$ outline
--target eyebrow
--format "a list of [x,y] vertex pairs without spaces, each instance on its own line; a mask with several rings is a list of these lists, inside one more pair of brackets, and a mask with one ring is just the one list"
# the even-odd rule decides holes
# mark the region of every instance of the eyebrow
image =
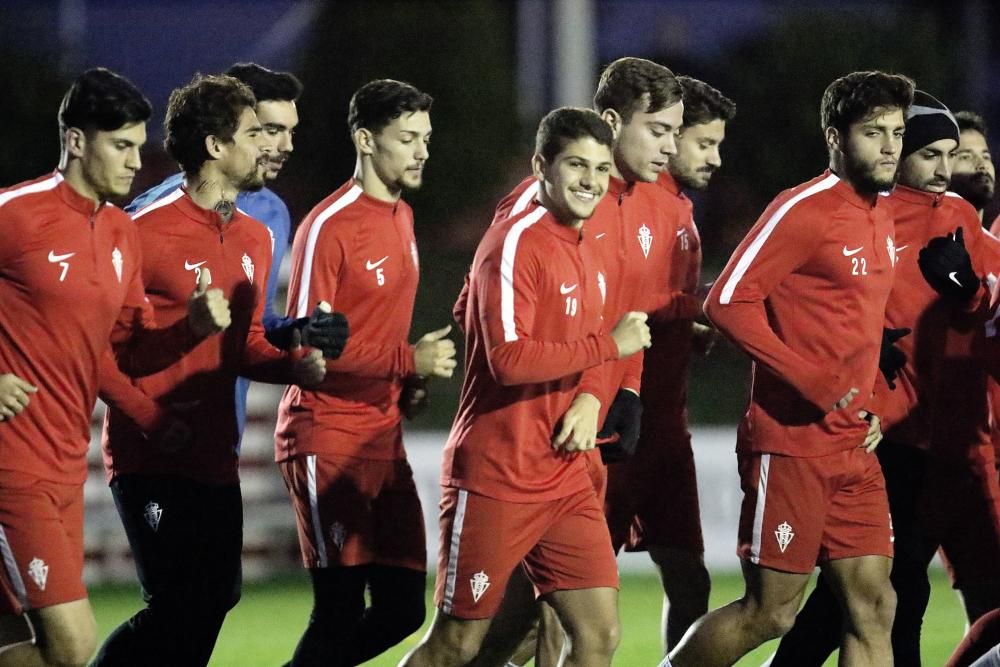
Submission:
[[259,124],[247,128],[246,133],[260,132],[262,130],[262,126]]
[[679,128],[668,123],[657,121],[650,121],[649,124],[651,126],[659,126],[667,131],[673,131]]
[[290,128],[287,125],[280,123],[273,122],[263,123],[262,127],[269,129],[274,129],[282,131]]

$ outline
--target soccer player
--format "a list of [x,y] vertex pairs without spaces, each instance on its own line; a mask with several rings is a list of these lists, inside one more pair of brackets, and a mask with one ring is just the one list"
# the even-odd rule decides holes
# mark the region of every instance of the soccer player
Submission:
[[133,214],[143,249],[142,273],[148,298],[158,312],[172,314],[185,307],[192,285],[202,292],[210,283],[223,292],[231,307],[232,322],[225,334],[202,343],[176,365],[135,381],[135,391],[167,410],[184,403],[181,417],[192,433],[190,445],[178,453],[151,448],[139,428],[118,409],[109,409],[104,423],[103,448],[106,474],[135,559],[146,607],[113,631],[98,653],[96,665],[206,665],[226,614],[239,600],[241,579],[242,507],[238,473],[239,432],[234,401],[237,376],[268,382],[317,384],[326,371],[320,351],[288,354],[275,348],[265,339],[262,321],[272,242],[267,230],[233,204],[239,192],[263,187],[266,157],[261,153],[262,129],[254,112],[256,101],[248,87],[230,76],[198,76],[171,94],[165,120],[165,148],[186,173],[183,187]]
[[[263,323],[268,340],[278,348],[286,349],[290,346],[292,333],[296,329],[302,330],[303,343],[321,349],[326,357],[337,358],[346,342],[347,322],[340,313],[320,314],[314,319],[285,317],[276,312],[274,302],[279,282],[280,267],[289,243],[291,225],[287,206],[275,192],[266,186],[256,190],[243,190],[236,197],[236,208],[267,226],[272,242],[271,268],[268,276]],[[291,73],[273,71],[254,63],[236,63],[224,73],[242,82],[250,88],[257,102],[255,109],[266,143],[262,145],[267,156],[264,173],[265,183],[274,182],[294,150],[293,138],[299,122],[297,103],[303,89],[301,82]],[[180,171],[136,198],[126,209],[131,214],[179,190],[184,185],[184,174]],[[239,431],[242,437],[246,419],[246,401],[250,380],[240,377],[236,385],[236,406]]]
[[876,457],[871,454],[880,439],[878,407],[873,399],[885,310],[894,275],[893,223],[877,193],[892,186],[902,145],[904,115],[913,100],[913,82],[906,77],[878,72],[855,72],[833,81],[824,93],[821,106],[822,126],[830,157],[830,171],[776,197],[735,252],[709,294],[704,309],[713,323],[755,360],[750,406],[739,427],[737,449],[744,499],[741,511],[738,552],[743,561],[746,595],[698,620],[662,664],[678,667],[728,665],[763,642],[784,634],[791,626],[812,570],[819,564],[836,592],[844,613],[840,661],[856,666],[891,664],[890,631],[896,599],[889,581],[892,551],[890,518],[883,477]]
[[954,114],[960,130],[959,146],[952,164],[952,172],[951,189],[965,199],[976,208],[982,222],[984,208],[993,200],[995,184],[995,170],[987,140],[987,128],[983,117],[973,111],[959,111]]
[[[998,601],[989,584],[1000,556],[1000,518],[993,506],[1000,493],[993,465],[986,396],[986,373],[980,353],[983,341],[982,326],[971,326],[968,313],[955,311],[922,276],[916,252],[948,234],[960,233],[967,241],[974,274],[955,277],[968,287],[962,293],[943,268],[942,281],[960,291],[962,304],[985,293],[976,275],[984,275],[987,259],[985,236],[972,204],[947,191],[954,154],[959,145],[959,124],[943,104],[923,91],[916,91],[913,105],[908,112],[897,185],[886,201],[895,222],[895,280],[885,311],[887,328],[908,333],[895,344],[906,359],[896,377],[888,376],[896,389],[884,392],[882,423],[886,436],[878,451],[892,511],[895,555],[890,578],[899,600],[892,630],[894,663],[902,666],[920,665],[920,629],[930,593],[927,569],[939,543],[955,560],[960,577],[977,592],[971,596],[991,609]],[[817,586],[775,655],[771,665],[821,665],[838,644],[839,608],[823,574]],[[989,470],[971,463],[989,455]],[[942,493],[950,502],[941,504]]]
[[[700,301],[678,290],[669,291],[670,262],[679,227],[674,197],[655,184],[676,149],[676,137],[684,117],[681,86],[670,69],[646,59],[627,57],[612,62],[602,72],[594,98],[594,107],[611,128],[614,138],[612,171],[607,193],[588,222],[588,242],[594,244],[604,266],[609,287],[604,312],[605,322],[616,322],[629,311],[650,312],[650,323],[694,316],[700,312]],[[614,360],[584,375],[574,409],[596,412],[602,435],[600,449],[588,455],[591,474],[601,502],[605,496],[606,470],[601,460],[614,461],[626,459],[638,440],[640,409],[639,396],[642,367],[641,353],[625,360]],[[519,568],[511,579],[508,592],[493,629],[484,642],[480,659],[486,661],[511,656],[536,615],[511,602],[532,600],[529,583]],[[499,203],[494,221],[536,207],[540,182],[529,176]],[[544,631],[537,651],[541,665],[558,660],[563,634],[556,625],[554,616],[542,599],[541,607]],[[463,318],[468,296],[465,289],[455,305],[456,318]],[[534,652],[530,646],[516,651],[519,660]]]
[[[276,457],[294,506],[303,561],[311,576],[315,606],[291,663],[296,667],[333,664],[354,665],[371,659],[418,629],[423,622],[426,569],[425,535],[420,502],[402,442],[401,411],[411,409],[411,388],[431,377],[450,377],[456,364],[454,343],[446,337],[450,327],[426,333],[414,346],[407,342],[420,270],[411,209],[401,196],[422,186],[432,130],[430,119],[431,96],[408,84],[392,80],[374,80],[357,89],[349,105],[348,124],[357,155],[354,177],[314,207],[295,233],[288,313],[299,318],[309,314],[313,302],[326,301],[348,316],[355,330],[340,359],[328,362],[328,380],[313,390],[288,387],[281,402],[275,435]],[[365,591],[370,590],[371,605],[366,608]]]
[[458,411],[445,451],[442,479],[441,543],[435,599],[439,609],[427,637],[401,664],[409,667],[465,665],[474,658],[498,608],[511,572],[521,564],[539,595],[551,604],[571,640],[564,665],[609,665],[618,640],[617,569],[585,451],[596,446],[597,421],[593,412],[574,409],[583,371],[610,360],[627,357],[649,345],[644,313],[626,313],[609,334],[602,332],[603,299],[615,286],[605,279],[598,250],[584,240],[593,232],[584,225],[608,190],[612,165],[613,130],[591,110],[564,108],[548,113],[539,126],[532,164],[539,205],[491,225],[481,241],[472,266],[465,317],[466,375]]
[[[101,360],[109,356],[109,339],[123,356],[161,367],[226,324],[228,313],[216,294],[201,293],[173,326],[157,332],[143,330],[151,321],[140,274],[140,247],[132,221],[107,200],[126,195],[141,164],[139,152],[146,139],[146,122],[152,113],[148,101],[129,81],[107,69],[97,68],[81,73],[64,97],[58,115],[61,143],[60,165],[53,174],[0,191],[0,221],[6,233],[0,257],[0,407],[0,599],[0,665],[86,665],[94,650],[96,627],[83,582],[83,485],[87,475],[86,457]],[[23,638],[24,619],[35,645],[10,645]],[[133,340],[140,342],[145,360],[130,350]]]
[[[675,646],[690,625],[707,611],[710,582],[705,562],[693,455],[686,414],[688,372],[693,348],[709,348],[716,331],[689,318],[651,323],[652,346],[645,353],[642,380],[642,421],[638,445],[633,459],[608,467],[608,487],[605,510],[616,552],[624,545],[627,551],[648,551],[660,574],[665,593],[663,612],[664,651]],[[694,298],[699,286],[701,263],[700,239],[693,219],[691,202],[683,193],[683,189],[704,190],[721,165],[720,146],[725,138],[726,125],[735,116],[735,104],[716,89],[697,79],[679,76],[684,102],[683,126],[677,140],[677,154],[672,156],[658,181],[668,194],[677,229],[667,286]]]

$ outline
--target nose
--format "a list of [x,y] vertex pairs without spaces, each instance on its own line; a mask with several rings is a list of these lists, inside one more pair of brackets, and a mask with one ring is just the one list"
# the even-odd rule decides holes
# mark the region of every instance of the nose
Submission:
[[709,152],[707,158],[707,165],[717,168],[721,167],[721,156],[718,147],[713,147]]
[[897,154],[901,150],[902,144],[902,137],[894,134],[887,134],[883,140],[882,149],[882,153],[889,155]]
[[281,134],[281,139],[278,146],[278,151],[282,153],[290,153],[294,151],[292,132],[286,132]]
[[424,160],[428,159],[429,155],[429,147],[426,142],[420,140],[415,141],[416,146],[416,150],[414,155],[415,159]]
[[676,142],[677,136],[677,132],[667,132],[663,143],[661,147],[661,153],[670,156],[677,155],[677,146]]
[[126,167],[135,171],[138,171],[142,167],[140,151],[138,147],[136,147],[129,151],[126,163]]

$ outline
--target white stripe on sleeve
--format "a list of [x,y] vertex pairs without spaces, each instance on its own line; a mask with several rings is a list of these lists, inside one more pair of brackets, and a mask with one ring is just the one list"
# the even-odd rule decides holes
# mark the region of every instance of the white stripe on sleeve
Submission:
[[830,188],[841,180],[834,173],[802,191],[785,202],[770,218],[750,245],[741,256],[734,270],[726,282],[720,294],[719,300],[721,304],[729,304],[739,282],[745,274],[761,249],[782,218],[798,203],[806,198]]
[[184,196],[183,188],[179,187],[161,198],[137,211],[132,215],[132,219],[135,220],[155,210],[173,203]]
[[328,219],[358,199],[363,191],[360,186],[354,185],[319,214],[313,221],[308,234],[305,250],[305,254],[299,289],[296,311],[296,317],[307,317],[311,311],[309,295],[315,248],[320,231]]
[[64,178],[58,173],[51,177],[41,181],[23,186],[9,191],[0,195],[0,207],[12,200],[21,196],[43,192],[55,188]]
[[514,306],[515,296],[513,283],[514,279],[514,266],[518,244],[521,234],[528,228],[537,222],[548,211],[543,207],[539,207],[514,224],[508,232],[503,243],[500,271],[501,275],[501,321],[503,326],[505,343],[519,339],[516,332]]

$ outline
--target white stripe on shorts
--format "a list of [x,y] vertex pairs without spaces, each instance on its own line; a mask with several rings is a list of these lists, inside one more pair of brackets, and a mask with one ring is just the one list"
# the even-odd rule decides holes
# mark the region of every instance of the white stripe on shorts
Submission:
[[29,608],[27,593],[26,588],[20,573],[10,545],[3,527],[0,525],[0,553],[2,556],[4,566],[13,587],[19,603],[24,610]]
[[442,607],[444,613],[452,613],[453,603],[456,584],[459,554],[459,549],[468,495],[467,490],[458,490],[458,498],[453,522],[451,539],[447,564],[446,579]]
[[763,526],[769,467],[770,458],[770,454],[762,454],[760,461],[760,469],[752,537],[752,541],[750,559],[752,563],[759,564],[760,557]]
[[306,457],[307,467],[307,479],[309,499],[313,532],[319,559],[318,567],[327,567],[328,563],[323,527],[320,521],[318,502],[316,471],[316,455],[309,455]]

